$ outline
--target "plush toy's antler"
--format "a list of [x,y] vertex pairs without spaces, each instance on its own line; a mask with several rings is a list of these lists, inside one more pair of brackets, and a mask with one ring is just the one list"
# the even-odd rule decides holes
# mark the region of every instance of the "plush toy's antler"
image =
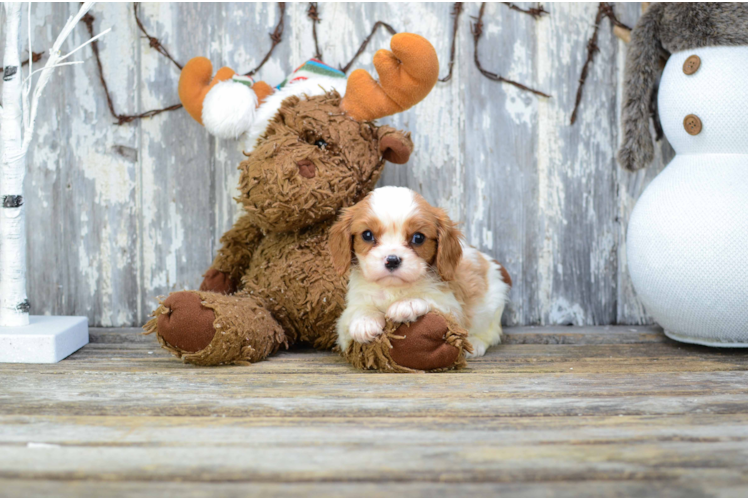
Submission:
[[178,90],[179,98],[186,110],[194,120],[203,125],[202,117],[203,103],[208,92],[219,82],[231,79],[235,73],[232,69],[225,67],[220,68],[215,76],[212,75],[212,64],[207,58],[201,57],[196,57],[189,60],[182,70],[179,81]]
[[348,78],[345,96],[340,107],[357,120],[366,121],[372,120],[404,111],[424,99],[432,89],[438,80],[439,68],[437,56],[434,48],[429,41],[418,35],[410,33],[401,33],[393,36],[390,43],[392,51],[380,50],[374,55],[374,62],[380,81],[375,81],[365,70],[357,69]]
[[221,138],[236,138],[248,130],[254,119],[255,109],[272,90],[265,82],[253,82],[248,78],[237,76],[233,70],[227,67],[220,68],[212,78],[212,63],[204,57],[195,57],[188,62],[181,71],[178,89],[180,100],[191,117],[205,126],[210,133]]
[[632,171],[645,167],[652,161],[654,154],[653,142],[650,130],[650,100],[660,69],[659,62],[662,49],[658,29],[662,12],[662,4],[653,4],[641,17],[632,32],[625,66],[622,120],[623,141],[618,153],[618,160],[621,166]]

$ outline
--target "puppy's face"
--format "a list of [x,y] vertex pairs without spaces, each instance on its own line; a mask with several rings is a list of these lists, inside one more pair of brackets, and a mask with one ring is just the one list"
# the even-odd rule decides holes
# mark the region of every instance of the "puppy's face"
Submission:
[[335,267],[340,274],[344,274],[353,262],[357,263],[365,279],[386,286],[401,286],[414,283],[435,271],[445,280],[451,280],[462,255],[460,240],[461,234],[443,210],[429,205],[424,198],[407,188],[385,187],[375,190],[363,200],[351,208],[344,210],[339,220],[332,228],[330,238],[330,247]]

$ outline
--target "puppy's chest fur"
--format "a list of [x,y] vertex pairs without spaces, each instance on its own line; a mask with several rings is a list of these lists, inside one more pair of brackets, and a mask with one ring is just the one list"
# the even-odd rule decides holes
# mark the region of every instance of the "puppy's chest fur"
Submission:
[[459,323],[465,325],[467,321],[463,306],[457,298],[453,289],[452,283],[443,281],[436,277],[430,276],[408,286],[384,286],[365,280],[359,270],[355,268],[351,270],[351,280],[349,286],[348,303],[366,304],[371,306],[385,314],[389,307],[396,302],[415,299],[421,299],[427,301],[433,308],[445,313],[454,315]]

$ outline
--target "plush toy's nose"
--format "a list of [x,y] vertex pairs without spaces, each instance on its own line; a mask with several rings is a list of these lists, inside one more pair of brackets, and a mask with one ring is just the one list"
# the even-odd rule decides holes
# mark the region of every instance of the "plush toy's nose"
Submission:
[[316,174],[316,169],[314,164],[309,160],[305,159],[303,160],[297,161],[297,165],[299,169],[299,175],[305,178],[314,178]]
[[401,258],[395,255],[390,255],[386,257],[385,262],[385,266],[388,270],[393,271],[399,267],[401,262]]

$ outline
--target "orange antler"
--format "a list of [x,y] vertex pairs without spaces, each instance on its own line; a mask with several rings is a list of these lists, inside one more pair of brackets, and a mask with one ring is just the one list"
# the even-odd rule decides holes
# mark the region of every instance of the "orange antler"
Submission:
[[348,78],[345,96],[340,107],[354,118],[361,121],[369,121],[406,110],[425,98],[438,81],[439,67],[436,52],[430,42],[421,36],[410,33],[401,33],[391,37],[391,52],[386,50],[378,50],[373,59],[380,81],[375,81],[365,70],[357,69]]
[[212,87],[221,81],[227,80],[231,79],[235,72],[229,68],[225,67],[221,68],[213,78],[212,75],[212,65],[210,61],[203,57],[195,57],[189,61],[181,71],[178,89],[179,96],[182,103],[187,111],[198,123],[202,124],[202,110],[205,97]]

